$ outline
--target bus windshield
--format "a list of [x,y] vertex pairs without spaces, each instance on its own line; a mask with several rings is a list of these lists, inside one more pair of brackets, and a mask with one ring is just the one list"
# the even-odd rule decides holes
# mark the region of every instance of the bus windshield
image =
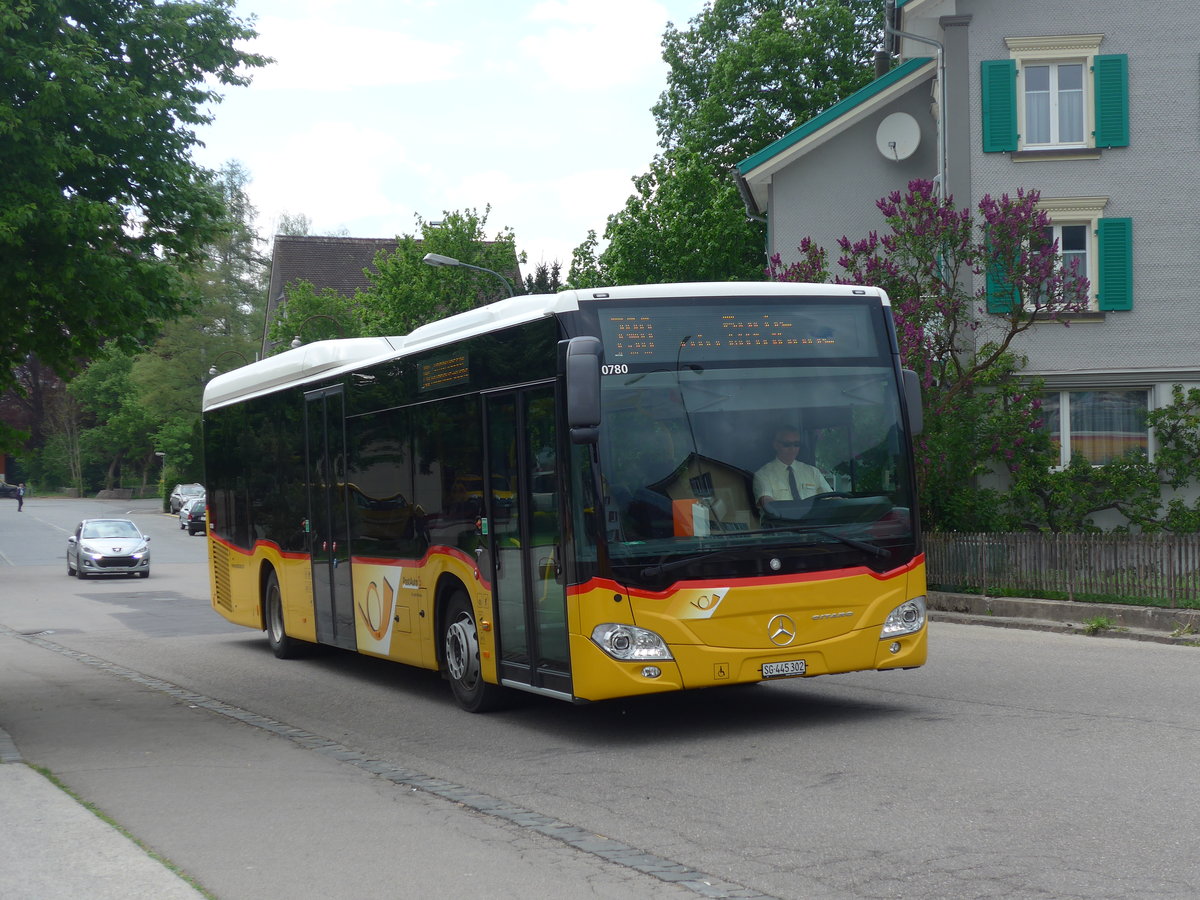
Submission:
[[913,495],[895,372],[889,355],[860,346],[851,359],[767,353],[739,365],[726,350],[695,347],[672,335],[658,359],[609,367],[602,382],[603,423],[599,444],[608,553],[613,564],[640,567],[647,575],[657,568],[684,569],[689,561],[728,549],[744,556],[789,554],[809,557],[808,569],[866,565],[882,572],[910,558],[914,548]]

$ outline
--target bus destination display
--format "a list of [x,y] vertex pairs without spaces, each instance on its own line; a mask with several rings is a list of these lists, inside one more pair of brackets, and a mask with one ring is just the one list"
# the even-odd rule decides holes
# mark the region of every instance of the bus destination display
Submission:
[[419,391],[423,393],[428,391],[466,384],[470,382],[470,372],[466,352],[452,356],[420,363],[419,375]]
[[706,359],[798,359],[807,357],[838,358],[876,356],[875,333],[867,307],[824,305],[810,309],[766,305],[748,308],[743,307],[734,312],[702,307],[658,309],[603,310],[600,319],[606,359],[629,364],[675,362],[678,354],[698,349]]

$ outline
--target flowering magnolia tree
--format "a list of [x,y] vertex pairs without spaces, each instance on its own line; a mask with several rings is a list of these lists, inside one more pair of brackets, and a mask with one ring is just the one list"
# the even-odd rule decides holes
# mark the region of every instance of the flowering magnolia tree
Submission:
[[[1066,315],[1087,309],[1088,281],[1074,267],[1064,268],[1045,213],[1037,208],[1037,191],[980,200],[977,214],[955,208],[951,198],[938,199],[931,181],[911,181],[906,193],[895,192],[877,202],[888,230],[854,242],[842,237],[835,282],[883,286],[891,298],[903,365],[919,373],[923,389],[925,432],[915,442],[918,485],[925,527],[940,530],[984,530],[1003,527],[997,493],[977,488],[978,477],[992,470],[1007,471],[1015,481],[1027,467],[1050,468],[1051,446],[1042,425],[1036,385],[1025,385],[1015,377],[1025,362],[1012,348],[1015,339],[1040,319],[1066,322]],[[776,255],[766,272],[772,280],[829,282],[828,252],[806,238],[799,247],[799,259],[786,267]],[[972,275],[985,285],[972,292],[965,287]]]

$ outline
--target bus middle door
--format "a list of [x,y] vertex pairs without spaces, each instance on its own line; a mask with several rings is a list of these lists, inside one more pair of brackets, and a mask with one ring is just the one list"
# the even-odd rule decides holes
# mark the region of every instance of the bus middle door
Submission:
[[345,477],[344,398],[342,387],[338,386],[306,393],[307,475],[309,537],[316,632],[318,642],[355,650],[356,644],[346,506],[347,494]]
[[488,467],[483,488],[494,565],[493,592],[499,644],[499,669],[502,682],[552,694],[571,696],[571,684],[565,592],[561,571],[561,526],[556,457],[555,394],[553,384],[488,395],[487,400]]

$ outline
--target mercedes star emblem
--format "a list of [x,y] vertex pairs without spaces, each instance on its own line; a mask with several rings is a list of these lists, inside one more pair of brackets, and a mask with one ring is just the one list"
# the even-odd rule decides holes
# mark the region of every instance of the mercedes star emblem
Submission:
[[770,640],[777,646],[786,646],[792,643],[796,637],[796,627],[794,622],[789,616],[780,614],[773,617],[770,621],[767,629]]

